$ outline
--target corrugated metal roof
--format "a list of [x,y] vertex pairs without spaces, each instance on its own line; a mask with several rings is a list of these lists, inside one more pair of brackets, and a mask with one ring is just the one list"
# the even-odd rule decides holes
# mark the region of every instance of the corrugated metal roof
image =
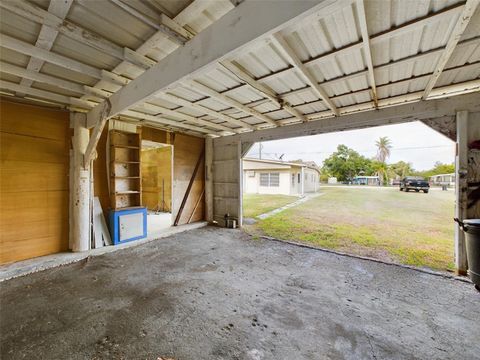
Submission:
[[[369,78],[366,58],[371,56],[378,100],[423,92],[464,9],[464,2],[455,0],[365,0],[365,11],[371,54],[364,50],[357,2],[351,1],[328,17],[313,16],[280,32],[286,42],[341,113],[345,107],[360,106],[359,110],[374,107],[372,87]],[[153,0],[146,2],[130,0],[100,1],[92,0],[75,0],[65,19],[121,49],[127,48],[158,62],[179,46],[157,34],[157,29],[150,23],[159,23],[163,12],[194,36],[234,8],[229,0],[177,0]],[[255,81],[266,86],[301,113],[313,118],[332,116],[329,108],[316,91],[310,87],[300,69],[294,67],[281,49],[269,39],[263,39],[229,59],[242,66]],[[274,120],[299,121],[288,111],[267,99],[263,92],[245,83],[219,64],[196,75],[195,80],[236,102],[250,107]],[[478,7],[434,88],[438,88],[466,82],[470,88],[480,87],[471,81],[480,79],[480,9]],[[145,70],[137,65],[127,63],[111,52],[97,49],[60,32],[54,42],[50,52],[126,77],[120,81],[137,78]],[[167,92],[182,99],[253,125],[272,126],[220,98],[214,98],[184,83]],[[36,43],[41,26],[34,17],[19,16],[4,8],[1,12],[0,32],[32,45]],[[97,89],[115,92],[121,87],[112,80],[100,79],[46,61],[39,72],[77,84],[93,86]],[[150,104],[178,111],[178,117],[163,115],[160,108],[141,109],[146,115],[158,115],[179,121],[185,114],[233,129],[238,128],[231,123],[207,113],[194,106],[181,106],[160,97],[148,100]],[[98,100],[98,97],[35,81],[31,87],[70,97]],[[2,47],[0,54],[1,61],[25,68],[31,58],[22,52]],[[0,78],[12,84],[19,84],[22,77],[2,71]],[[48,0],[25,1],[46,10],[50,4]],[[129,11],[117,5],[119,1],[133,9]],[[185,123],[201,127],[206,126],[189,120]],[[414,94],[410,98],[417,101],[420,95]],[[5,88],[6,94],[15,92]]]

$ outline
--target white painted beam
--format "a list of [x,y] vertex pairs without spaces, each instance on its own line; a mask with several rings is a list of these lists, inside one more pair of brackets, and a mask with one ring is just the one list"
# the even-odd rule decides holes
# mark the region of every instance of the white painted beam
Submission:
[[129,5],[125,3],[120,0],[109,0],[131,15],[135,17],[145,23],[151,26],[162,33],[170,40],[178,45],[182,45],[186,43],[191,37],[186,30],[169,18],[164,14],[162,14],[160,22],[155,22],[150,18]]
[[[176,83],[187,77],[194,76],[198,72],[215,63],[224,59],[252,42],[269,36],[283,27],[291,24],[317,12],[325,16],[344,4],[330,0],[313,1],[307,0],[299,2],[281,1],[272,6],[270,2],[246,1],[224,16],[183,46],[179,48],[110,97],[111,105],[107,117],[112,117],[133,106],[153,96],[160,91],[166,91]],[[102,112],[105,107],[101,104],[88,113],[88,126],[91,127],[102,121]]]
[[[51,49],[58,34],[56,30],[46,25],[42,25],[35,46],[43,49],[48,51]],[[57,1],[51,0],[49,5],[48,12],[56,16],[60,19],[64,19],[66,16],[74,0]],[[26,68],[28,71],[39,72],[45,62],[32,56],[28,63]],[[34,81],[30,79],[22,79],[19,85],[30,87]]]
[[464,31],[469,23],[479,4],[480,0],[467,0],[463,10],[459,17],[455,26],[447,42],[445,49],[437,63],[435,70],[433,74],[429,80],[426,86],[422,99],[427,99],[427,98],[437,82],[443,70],[454,51]]
[[[325,133],[363,128],[428,119],[439,118],[450,116],[454,116],[456,109],[462,109],[474,112],[480,111],[480,92],[475,93],[444,98],[426,101],[420,101],[421,94],[416,95],[415,101],[407,104],[394,106],[387,106],[374,111],[357,112],[362,110],[358,108],[355,113],[345,114],[336,118],[331,117],[320,119],[303,124],[297,124],[269,129],[261,130],[219,138],[214,140],[214,145],[228,145],[239,141],[244,142],[253,142],[266,141]],[[373,110],[371,107],[364,110]]]
[[201,93],[211,97],[227,105],[238,109],[264,122],[274,126],[277,126],[276,122],[272,119],[256,110],[249,107],[225,95],[220,93],[205,85],[197,81],[194,80],[186,82],[186,86],[190,85],[190,86]]
[[143,103],[135,107],[137,109],[142,109],[159,113],[173,117],[189,121],[199,125],[208,126],[208,127],[232,134],[236,132],[235,130],[222,124],[218,124],[195,117],[182,113],[178,111],[169,109],[164,107],[147,103]]
[[[235,126],[252,130],[256,130],[256,127],[249,124],[240,120],[234,118],[221,113],[210,109],[202,105],[188,101],[184,99],[174,95],[166,93],[158,93],[155,97],[161,98],[168,101],[178,105],[191,108],[219,119],[229,123]],[[231,130],[236,132],[241,131],[243,129],[238,130]]]
[[273,42],[276,46],[283,54],[286,58],[298,71],[298,72],[312,89],[331,111],[338,117],[338,111],[335,105],[326,92],[318,83],[318,82],[310,72],[308,68],[304,65],[297,55],[280,33],[277,33],[272,36]]
[[261,95],[266,97],[280,108],[282,108],[298,119],[299,121],[304,122],[308,121],[306,117],[301,113],[285,102],[269,87],[265,85],[254,79],[252,75],[247,72],[241,65],[235,62],[225,61],[219,62],[222,66],[248,85],[257,92]]
[[360,27],[362,36],[364,57],[367,64],[369,81],[372,89],[372,95],[375,106],[378,106],[378,99],[375,79],[374,72],[374,68],[372,58],[367,22],[364,0],[357,0],[357,9]]
[[[156,62],[127,48],[124,48],[94,33],[58,16],[43,9],[24,0],[5,0],[0,3],[0,7],[8,10],[18,15],[41,24],[52,34],[60,33],[66,36],[112,56],[118,59],[127,61],[141,68],[147,68],[156,63]],[[61,3],[61,1],[54,0],[51,2]]]

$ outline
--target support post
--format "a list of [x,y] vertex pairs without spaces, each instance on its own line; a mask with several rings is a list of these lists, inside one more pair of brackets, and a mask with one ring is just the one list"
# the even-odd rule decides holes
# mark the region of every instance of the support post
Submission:
[[205,195],[206,215],[206,219],[209,223],[213,222],[214,218],[213,205],[213,138],[207,137],[205,140]]
[[84,164],[84,157],[89,141],[89,131],[86,125],[86,114],[74,113],[72,117],[74,127],[73,148],[73,171],[72,208],[72,213],[71,213],[73,229],[72,230],[72,251],[77,252],[89,250],[90,246],[90,164]]
[[[467,195],[468,187],[467,183],[468,163],[468,111],[460,111],[456,113],[457,138],[456,151],[456,159],[455,164],[456,180],[455,217],[461,220],[467,219]],[[465,236],[463,231],[457,223],[455,226],[455,272],[460,275],[466,275],[468,266],[465,243]]]

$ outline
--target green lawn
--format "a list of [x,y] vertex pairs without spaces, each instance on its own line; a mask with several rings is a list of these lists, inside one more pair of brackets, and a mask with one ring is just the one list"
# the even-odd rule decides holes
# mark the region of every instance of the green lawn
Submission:
[[270,195],[250,194],[246,194],[243,198],[243,207],[244,211],[243,216],[247,218],[252,218],[288,204],[297,200],[299,198],[295,196],[279,195]]
[[[298,241],[321,247],[339,250],[344,252],[412,265],[444,270],[453,269],[454,229],[453,223],[454,205],[454,192],[432,191],[428,194],[411,192],[407,193],[401,192],[396,188],[363,188],[323,187],[321,191],[323,195],[298,206],[284,211],[246,228],[249,232],[263,234],[281,239]],[[251,201],[246,201],[244,207],[248,213],[255,210],[249,208]]]

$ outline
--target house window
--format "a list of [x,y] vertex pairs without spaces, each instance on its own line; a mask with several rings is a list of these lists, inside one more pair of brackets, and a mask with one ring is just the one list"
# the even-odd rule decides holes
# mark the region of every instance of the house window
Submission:
[[300,184],[301,180],[301,175],[299,172],[297,175],[298,179],[298,183]]
[[260,186],[267,187],[279,187],[279,173],[260,173]]

